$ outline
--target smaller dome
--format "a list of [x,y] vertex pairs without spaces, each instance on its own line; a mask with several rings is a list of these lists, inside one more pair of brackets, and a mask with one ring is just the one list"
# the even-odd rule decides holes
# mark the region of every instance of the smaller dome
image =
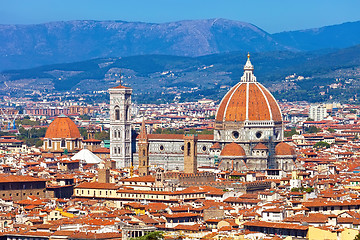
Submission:
[[295,155],[295,151],[294,147],[293,147],[288,144],[284,142],[280,142],[275,148],[275,155]]
[[262,143],[261,142],[257,144],[253,149],[254,150],[268,150],[268,147]]
[[49,126],[44,137],[49,139],[64,138],[70,138],[72,139],[81,137],[80,133],[76,125],[71,119],[64,115],[61,115],[55,119]]
[[220,156],[244,156],[246,155],[244,150],[240,145],[233,142],[234,143],[227,144],[222,150],[220,154]]
[[210,148],[211,149],[221,149],[221,147],[219,143],[217,142],[213,144]]

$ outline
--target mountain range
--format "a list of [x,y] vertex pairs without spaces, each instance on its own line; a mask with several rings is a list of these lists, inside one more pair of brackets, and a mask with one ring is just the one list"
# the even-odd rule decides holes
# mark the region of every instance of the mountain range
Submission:
[[192,20],[157,24],[153,23],[114,21],[76,21],[58,22],[30,25],[0,25],[0,70],[29,68],[51,64],[81,61],[98,58],[111,58],[153,54],[195,57],[212,54],[239,51],[253,53],[279,51],[291,51],[296,52],[313,50],[346,48],[360,43],[360,22],[347,23],[314,29],[285,32],[270,34],[253,24],[225,19],[209,19],[207,20]]

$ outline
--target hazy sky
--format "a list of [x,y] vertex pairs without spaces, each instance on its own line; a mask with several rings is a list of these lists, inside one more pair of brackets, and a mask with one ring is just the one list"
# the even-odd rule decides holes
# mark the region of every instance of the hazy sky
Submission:
[[248,22],[252,23],[270,33],[278,32],[288,30],[294,30],[318,27],[352,21],[356,21],[360,20],[360,0],[354,0],[245,0],[132,0],[20,0],[0,0],[0,24],[33,24],[54,21],[81,20],[113,20],[136,21],[160,23],[173,21],[195,19],[224,18]]

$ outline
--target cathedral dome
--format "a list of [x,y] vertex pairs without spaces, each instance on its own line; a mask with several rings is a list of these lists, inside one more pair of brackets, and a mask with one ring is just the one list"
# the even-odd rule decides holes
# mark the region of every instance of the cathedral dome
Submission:
[[247,120],[250,121],[268,121],[281,122],[282,120],[281,111],[275,99],[269,91],[261,84],[256,81],[256,78],[253,74],[253,68],[248,55],[248,59],[244,67],[244,75],[242,76],[241,81],[232,88],[224,97],[221,102],[217,112],[216,119],[217,122],[242,122]]
[[64,138],[70,139],[79,138],[81,137],[80,133],[76,125],[71,119],[64,115],[61,115],[55,119],[49,126],[44,137],[49,139]]
[[288,144],[284,142],[280,142],[275,148],[275,155],[281,156],[290,155],[295,155],[295,151],[294,147],[293,147]]
[[244,156],[246,155],[244,150],[240,145],[233,142],[229,144],[226,144],[225,146],[222,150],[220,154],[220,156]]

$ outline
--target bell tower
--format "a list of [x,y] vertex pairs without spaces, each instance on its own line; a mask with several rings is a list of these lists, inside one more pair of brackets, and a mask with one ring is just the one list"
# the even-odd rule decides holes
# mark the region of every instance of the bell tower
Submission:
[[198,136],[195,134],[186,134],[183,136],[184,142],[184,173],[197,173],[197,144]]
[[139,153],[138,152],[139,165],[138,169],[140,177],[141,176],[145,176],[149,175],[149,145],[147,133],[145,123],[144,117],[142,123],[140,132],[139,137],[138,145]]
[[132,163],[131,138],[131,121],[130,117],[131,99],[132,89],[128,87],[122,86],[120,82],[120,85],[109,89],[110,99],[110,159],[116,161],[116,168],[127,168],[131,167]]

